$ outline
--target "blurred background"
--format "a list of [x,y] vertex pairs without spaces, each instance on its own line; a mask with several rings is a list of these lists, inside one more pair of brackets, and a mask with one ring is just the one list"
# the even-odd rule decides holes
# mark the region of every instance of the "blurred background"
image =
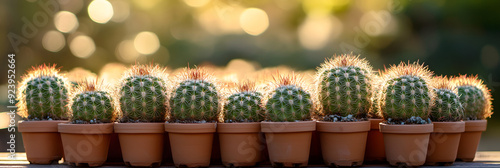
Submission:
[[[174,74],[178,68],[195,65],[211,67],[219,78],[226,80],[237,80],[256,72],[295,71],[304,75],[306,79],[311,79],[317,66],[332,55],[352,52],[368,59],[376,70],[404,61],[421,61],[438,75],[478,74],[491,90],[494,99],[500,97],[500,24],[498,20],[500,1],[482,0],[473,1],[461,0],[275,0],[176,0],[170,1],[150,0],[12,0],[0,2],[0,34],[6,35],[0,42],[1,66],[0,91],[0,112],[7,111],[7,54],[16,53],[16,80],[32,66],[47,63],[56,63],[64,73],[69,73],[70,80],[80,80],[89,77],[98,77],[112,83],[119,79],[122,71],[132,64],[154,62],[168,67]],[[488,123],[488,129],[483,135],[479,150],[500,150],[500,118],[495,113]],[[0,152],[5,152],[8,133],[8,113],[0,113]],[[23,151],[21,140],[17,139],[17,151]],[[494,107],[500,107],[499,101],[494,101]]]

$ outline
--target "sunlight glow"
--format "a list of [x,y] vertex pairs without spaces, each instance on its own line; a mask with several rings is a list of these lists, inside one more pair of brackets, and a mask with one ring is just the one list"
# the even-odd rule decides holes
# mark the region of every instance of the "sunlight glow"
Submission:
[[264,32],[268,28],[269,24],[269,21],[268,16],[266,12],[260,9],[254,8],[248,8],[241,14],[240,19],[240,25],[243,30],[247,33],[251,35],[257,36]]
[[53,30],[52,31],[48,31],[43,37],[42,40],[42,44],[45,49],[52,52],[57,52],[64,48],[65,44],[65,39],[63,34],[57,31]]
[[94,22],[103,24],[108,22],[113,16],[113,8],[110,2],[106,0],[95,0],[91,2],[88,7],[88,12],[89,16]]
[[57,13],[56,13],[54,17],[54,24],[57,30],[62,31],[60,32],[67,33],[72,32],[77,29],[77,28],[79,25],[77,17],[72,13],[67,11],[61,11]]
[[95,51],[96,49],[94,41],[88,36],[83,35],[79,35],[72,40],[70,44],[70,49],[72,54],[80,58],[87,58],[92,55]]

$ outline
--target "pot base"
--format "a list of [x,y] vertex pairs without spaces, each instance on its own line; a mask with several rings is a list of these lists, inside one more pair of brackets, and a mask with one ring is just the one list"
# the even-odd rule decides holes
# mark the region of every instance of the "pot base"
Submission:
[[454,162],[427,162],[423,165],[430,166],[449,166],[453,165]]
[[104,160],[103,162],[95,162],[87,161],[89,162],[85,161],[81,161],[83,162],[68,162],[67,161],[68,165],[78,167],[96,167],[100,166],[104,164]]
[[361,166],[363,165],[363,161],[356,162],[348,161],[337,161],[334,163],[324,163],[327,165],[331,167],[356,167]]

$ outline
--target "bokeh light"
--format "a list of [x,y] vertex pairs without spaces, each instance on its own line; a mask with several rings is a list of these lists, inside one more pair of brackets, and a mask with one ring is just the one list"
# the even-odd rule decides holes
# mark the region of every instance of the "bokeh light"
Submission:
[[117,82],[121,79],[122,75],[122,74],[127,68],[126,66],[120,63],[108,63],[100,69],[99,74],[99,79],[104,81],[103,82],[103,83],[107,83],[110,86],[115,86]]
[[195,7],[200,7],[204,6],[210,2],[210,0],[184,0],[184,1],[188,6]]
[[269,24],[269,21],[268,16],[266,12],[260,9],[254,8],[250,8],[248,9],[247,9],[241,14],[240,19],[240,25],[243,30],[247,33],[251,35],[257,36],[264,32],[268,28]]
[[79,35],[77,36],[71,40],[70,44],[69,48],[70,46],[71,53],[77,57],[82,58],[87,58],[92,55],[95,51],[96,49],[94,41],[88,36],[83,35]]
[[302,24],[299,28],[298,33],[300,44],[305,48],[311,50],[317,50],[323,48],[329,41],[337,38],[341,33],[343,29],[343,25],[336,17],[329,15],[309,15]]
[[69,81],[74,82],[91,81],[95,80],[97,79],[97,75],[94,73],[90,71],[80,67],[76,67],[67,73],[66,74],[67,77]]
[[88,7],[88,12],[89,16],[94,22],[103,24],[108,22],[113,16],[113,7],[111,3],[109,1],[105,0],[95,0],[91,2]]
[[145,31],[137,34],[134,40],[134,46],[137,51],[138,52],[142,54],[147,55],[152,54],[156,52],[160,46],[159,40],[156,34],[152,32]]
[[73,12],[71,13],[76,13],[80,12],[84,5],[84,1],[82,0],[58,0],[57,2],[59,3],[61,10],[68,11]]
[[46,33],[45,34],[42,39],[42,46],[47,50],[53,52],[57,52],[64,48],[65,44],[65,38],[63,34],[57,31],[51,30],[53,31],[49,31]]
[[128,1],[120,0],[111,0],[110,3],[112,4],[113,8],[113,17],[112,15],[111,21],[116,22],[122,22],[126,20],[129,17],[130,13],[130,3],[129,5]]
[[140,55],[141,54],[137,52],[134,46],[134,42],[131,40],[125,40],[121,42],[120,42],[116,48],[115,53],[119,60],[128,63],[133,63]]
[[72,32],[77,29],[77,28],[79,25],[77,17],[72,13],[68,11],[59,11],[61,12],[56,13],[54,17],[54,24],[57,30],[62,31],[60,32],[67,33]]

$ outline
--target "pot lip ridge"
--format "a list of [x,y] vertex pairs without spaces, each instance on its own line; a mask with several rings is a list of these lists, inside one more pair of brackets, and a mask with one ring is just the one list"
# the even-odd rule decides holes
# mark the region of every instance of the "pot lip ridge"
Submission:
[[487,120],[483,119],[484,120],[468,120],[464,121],[465,123],[465,132],[474,132],[481,131],[479,132],[486,131],[487,125]]
[[117,123],[117,121],[114,125],[114,132],[117,133],[164,133],[164,122],[150,123]]
[[379,130],[379,123],[380,123],[384,120],[380,118],[369,118],[368,121],[370,121],[370,129],[375,130]]
[[317,131],[322,132],[341,133],[345,133],[364,132],[368,132],[370,129],[370,121],[347,122],[336,122],[318,121],[317,124]]
[[461,121],[456,121],[454,122],[433,122],[434,131],[432,132],[437,133],[461,133],[465,131],[465,122]]
[[261,123],[259,122],[239,122],[237,123],[217,123],[217,132],[220,133],[256,133],[260,132],[261,128]]
[[386,133],[405,134],[422,134],[429,133],[433,132],[433,123],[427,124],[418,124],[398,125],[393,125],[384,123],[380,123],[379,126],[380,126],[380,130],[382,133]]
[[113,127],[114,123],[110,123],[92,124],[79,124],[65,123],[61,123],[59,124],[58,125],[58,129],[59,133],[78,134],[109,134],[113,133]]
[[164,126],[164,131],[168,132],[169,133],[212,133],[216,132],[217,123],[213,122],[214,123],[165,123]]
[[316,121],[308,121],[288,122],[272,122],[262,121],[261,124],[261,131],[265,133],[281,133],[302,132],[308,132],[315,131],[316,129]]
[[67,120],[49,120],[33,121],[29,121],[23,120],[18,122],[18,126],[19,132],[26,132],[24,133],[33,132],[58,132],[58,124],[61,123],[69,123],[69,121]]

